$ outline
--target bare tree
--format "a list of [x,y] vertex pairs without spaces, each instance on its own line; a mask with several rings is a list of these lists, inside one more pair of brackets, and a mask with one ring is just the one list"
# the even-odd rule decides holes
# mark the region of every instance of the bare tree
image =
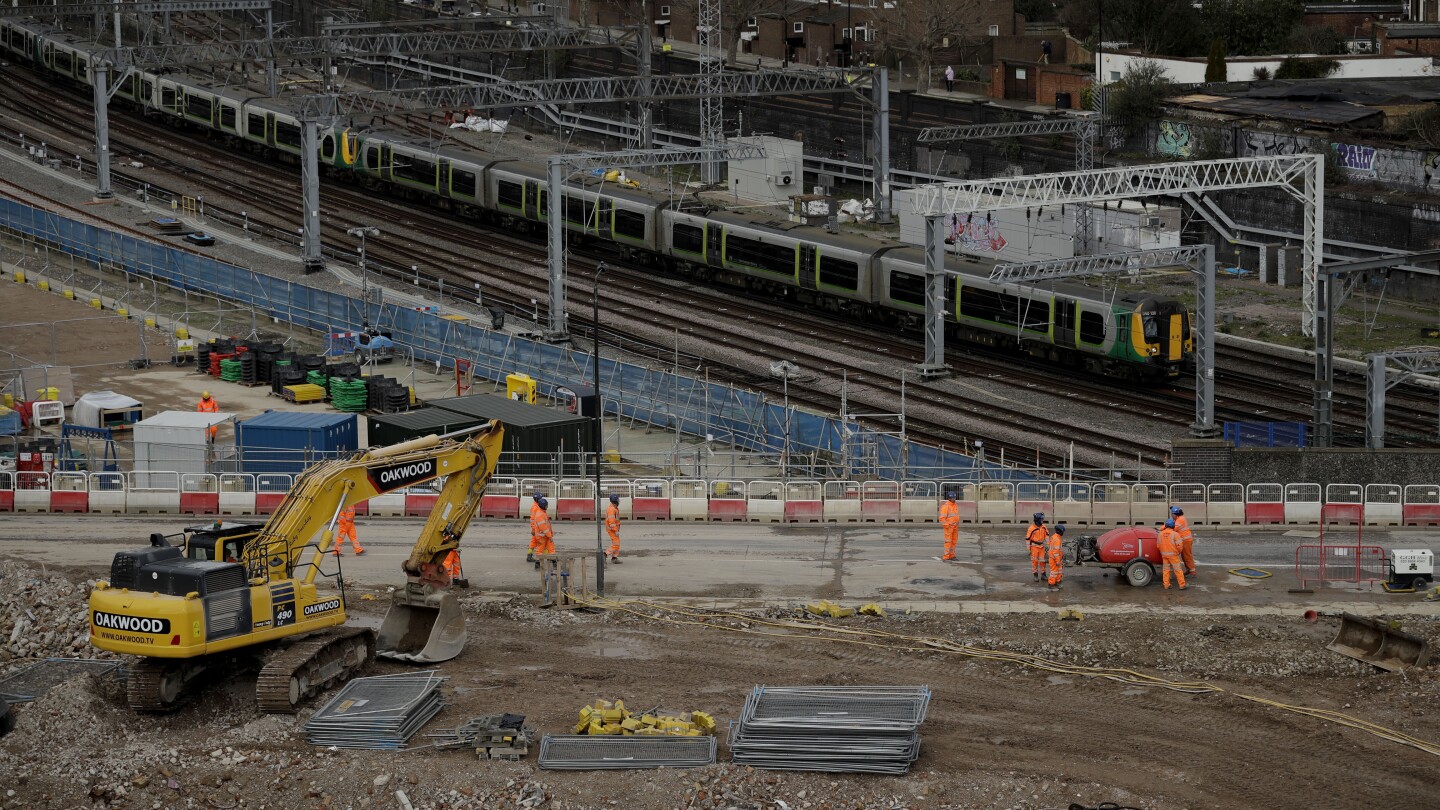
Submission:
[[913,64],[921,90],[929,86],[930,74],[936,52],[963,37],[973,34],[980,23],[980,0],[888,0],[875,19],[879,29],[876,36],[877,47],[885,60]]
[[[796,0],[724,0],[721,4],[721,30],[720,35],[727,46],[727,63],[734,64],[741,40],[740,35],[746,29],[745,24],[751,18],[776,13],[790,5],[798,5]],[[698,19],[698,0],[675,0],[675,5],[686,10],[688,15]]]

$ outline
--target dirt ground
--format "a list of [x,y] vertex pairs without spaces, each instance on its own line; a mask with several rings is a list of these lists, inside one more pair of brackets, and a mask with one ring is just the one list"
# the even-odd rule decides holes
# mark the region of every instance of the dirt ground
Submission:
[[[919,760],[906,778],[769,772],[731,766],[722,740],[718,764],[704,769],[584,773],[539,771],[532,756],[522,763],[483,762],[464,752],[326,751],[306,745],[300,725],[325,697],[297,717],[261,715],[253,706],[253,682],[243,675],[203,683],[199,697],[172,716],[136,716],[115,684],[85,676],[18,710],[19,728],[0,742],[0,808],[169,807],[400,808],[397,789],[417,808],[739,808],[892,809],[1093,807],[1107,801],[1138,808],[1373,806],[1379,795],[1432,796],[1436,755],[1330,721],[1281,709],[1256,699],[1337,712],[1435,744],[1440,669],[1388,675],[1324,649],[1335,622],[1168,616],[1160,626],[1152,617],[1095,616],[1062,623],[1052,615],[898,616],[826,620],[826,626],[898,635],[838,635],[796,624],[797,613],[776,608],[743,616],[682,614],[639,605],[599,612],[541,611],[527,599],[465,598],[471,640],[461,657],[440,666],[448,706],[420,734],[457,726],[472,716],[500,712],[522,713],[543,733],[568,733],[580,707],[598,698],[623,698],[627,704],[712,712],[724,730],[755,684],[926,684],[934,691]],[[1,567],[7,591],[84,621],[84,583],[101,570],[42,570],[11,562]],[[1215,689],[1199,695],[1077,673],[1073,666],[1125,668],[1168,681],[1205,682]],[[356,621],[377,620],[386,596],[351,593]],[[968,646],[970,654],[933,650],[918,637]],[[1051,663],[1015,663],[982,651],[1027,654]],[[405,665],[378,663],[374,673],[407,672]],[[1411,626],[1440,644],[1440,628]],[[13,631],[0,613],[0,644]],[[20,665],[0,651],[0,671]]]

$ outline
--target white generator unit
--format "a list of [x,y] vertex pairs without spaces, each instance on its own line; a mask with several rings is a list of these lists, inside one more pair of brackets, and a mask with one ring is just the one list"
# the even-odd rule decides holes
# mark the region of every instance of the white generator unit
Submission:
[[1389,577],[1388,584],[1393,587],[1402,588],[1412,587],[1418,590],[1425,588],[1428,584],[1435,581],[1433,567],[1434,553],[1428,549],[1392,549],[1388,559]]

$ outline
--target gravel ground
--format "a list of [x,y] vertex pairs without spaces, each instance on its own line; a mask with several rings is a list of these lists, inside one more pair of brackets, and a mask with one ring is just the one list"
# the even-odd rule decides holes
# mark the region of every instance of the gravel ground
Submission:
[[[711,711],[725,729],[753,684],[928,684],[936,695],[922,732],[922,756],[906,777],[869,777],[760,771],[731,765],[722,742],[719,764],[703,769],[584,773],[539,771],[533,754],[522,762],[481,762],[462,752],[328,751],[305,745],[301,725],[320,701],[294,717],[258,714],[250,680],[240,675],[201,683],[201,696],[172,716],[135,715],[114,680],[84,676],[19,709],[18,730],[0,741],[0,808],[125,807],[401,808],[400,791],[414,808],[540,808],[914,810],[961,808],[1059,808],[1110,801],[1141,808],[1371,806],[1377,785],[1405,796],[1429,795],[1435,755],[1332,723],[1257,703],[1240,695],[1338,712],[1432,741],[1440,678],[1437,668],[1388,675],[1323,649],[1335,625],[1245,618],[1106,616],[1065,623],[1046,615],[914,615],[832,621],[827,627],[898,634],[900,639],[848,636],[871,644],[844,643],[798,624],[799,613],[777,607],[738,615],[708,615],[686,622],[642,606],[599,613],[541,611],[522,598],[469,595],[463,599],[472,638],[463,656],[440,666],[448,705],[421,734],[490,712],[524,713],[542,732],[565,733],[580,707],[598,698]],[[47,571],[11,561],[0,568],[10,597],[0,603],[0,641],[9,639],[27,606],[60,632],[2,648],[0,672],[45,655],[90,655],[73,644],[84,628],[86,586],[97,571]],[[1206,681],[1214,691],[1191,694],[1078,674],[1073,666],[1124,668],[1168,681]],[[1044,658],[1042,667],[1002,661],[991,655],[954,655],[918,645],[913,639]],[[379,619],[384,593],[350,603],[362,621]],[[1440,644],[1440,630],[1429,624],[1419,630]],[[407,671],[400,665],[381,663],[375,673]]]

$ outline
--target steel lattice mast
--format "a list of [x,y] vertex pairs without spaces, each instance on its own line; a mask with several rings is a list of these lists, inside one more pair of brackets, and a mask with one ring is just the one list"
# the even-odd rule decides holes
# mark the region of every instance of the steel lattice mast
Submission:
[[[715,151],[723,146],[725,139],[723,127],[723,97],[721,91],[721,76],[724,66],[721,7],[721,0],[698,0],[697,30],[700,40],[699,66],[700,84],[700,128],[701,146]],[[704,164],[702,178],[708,185],[720,182],[721,165],[716,159]]]

